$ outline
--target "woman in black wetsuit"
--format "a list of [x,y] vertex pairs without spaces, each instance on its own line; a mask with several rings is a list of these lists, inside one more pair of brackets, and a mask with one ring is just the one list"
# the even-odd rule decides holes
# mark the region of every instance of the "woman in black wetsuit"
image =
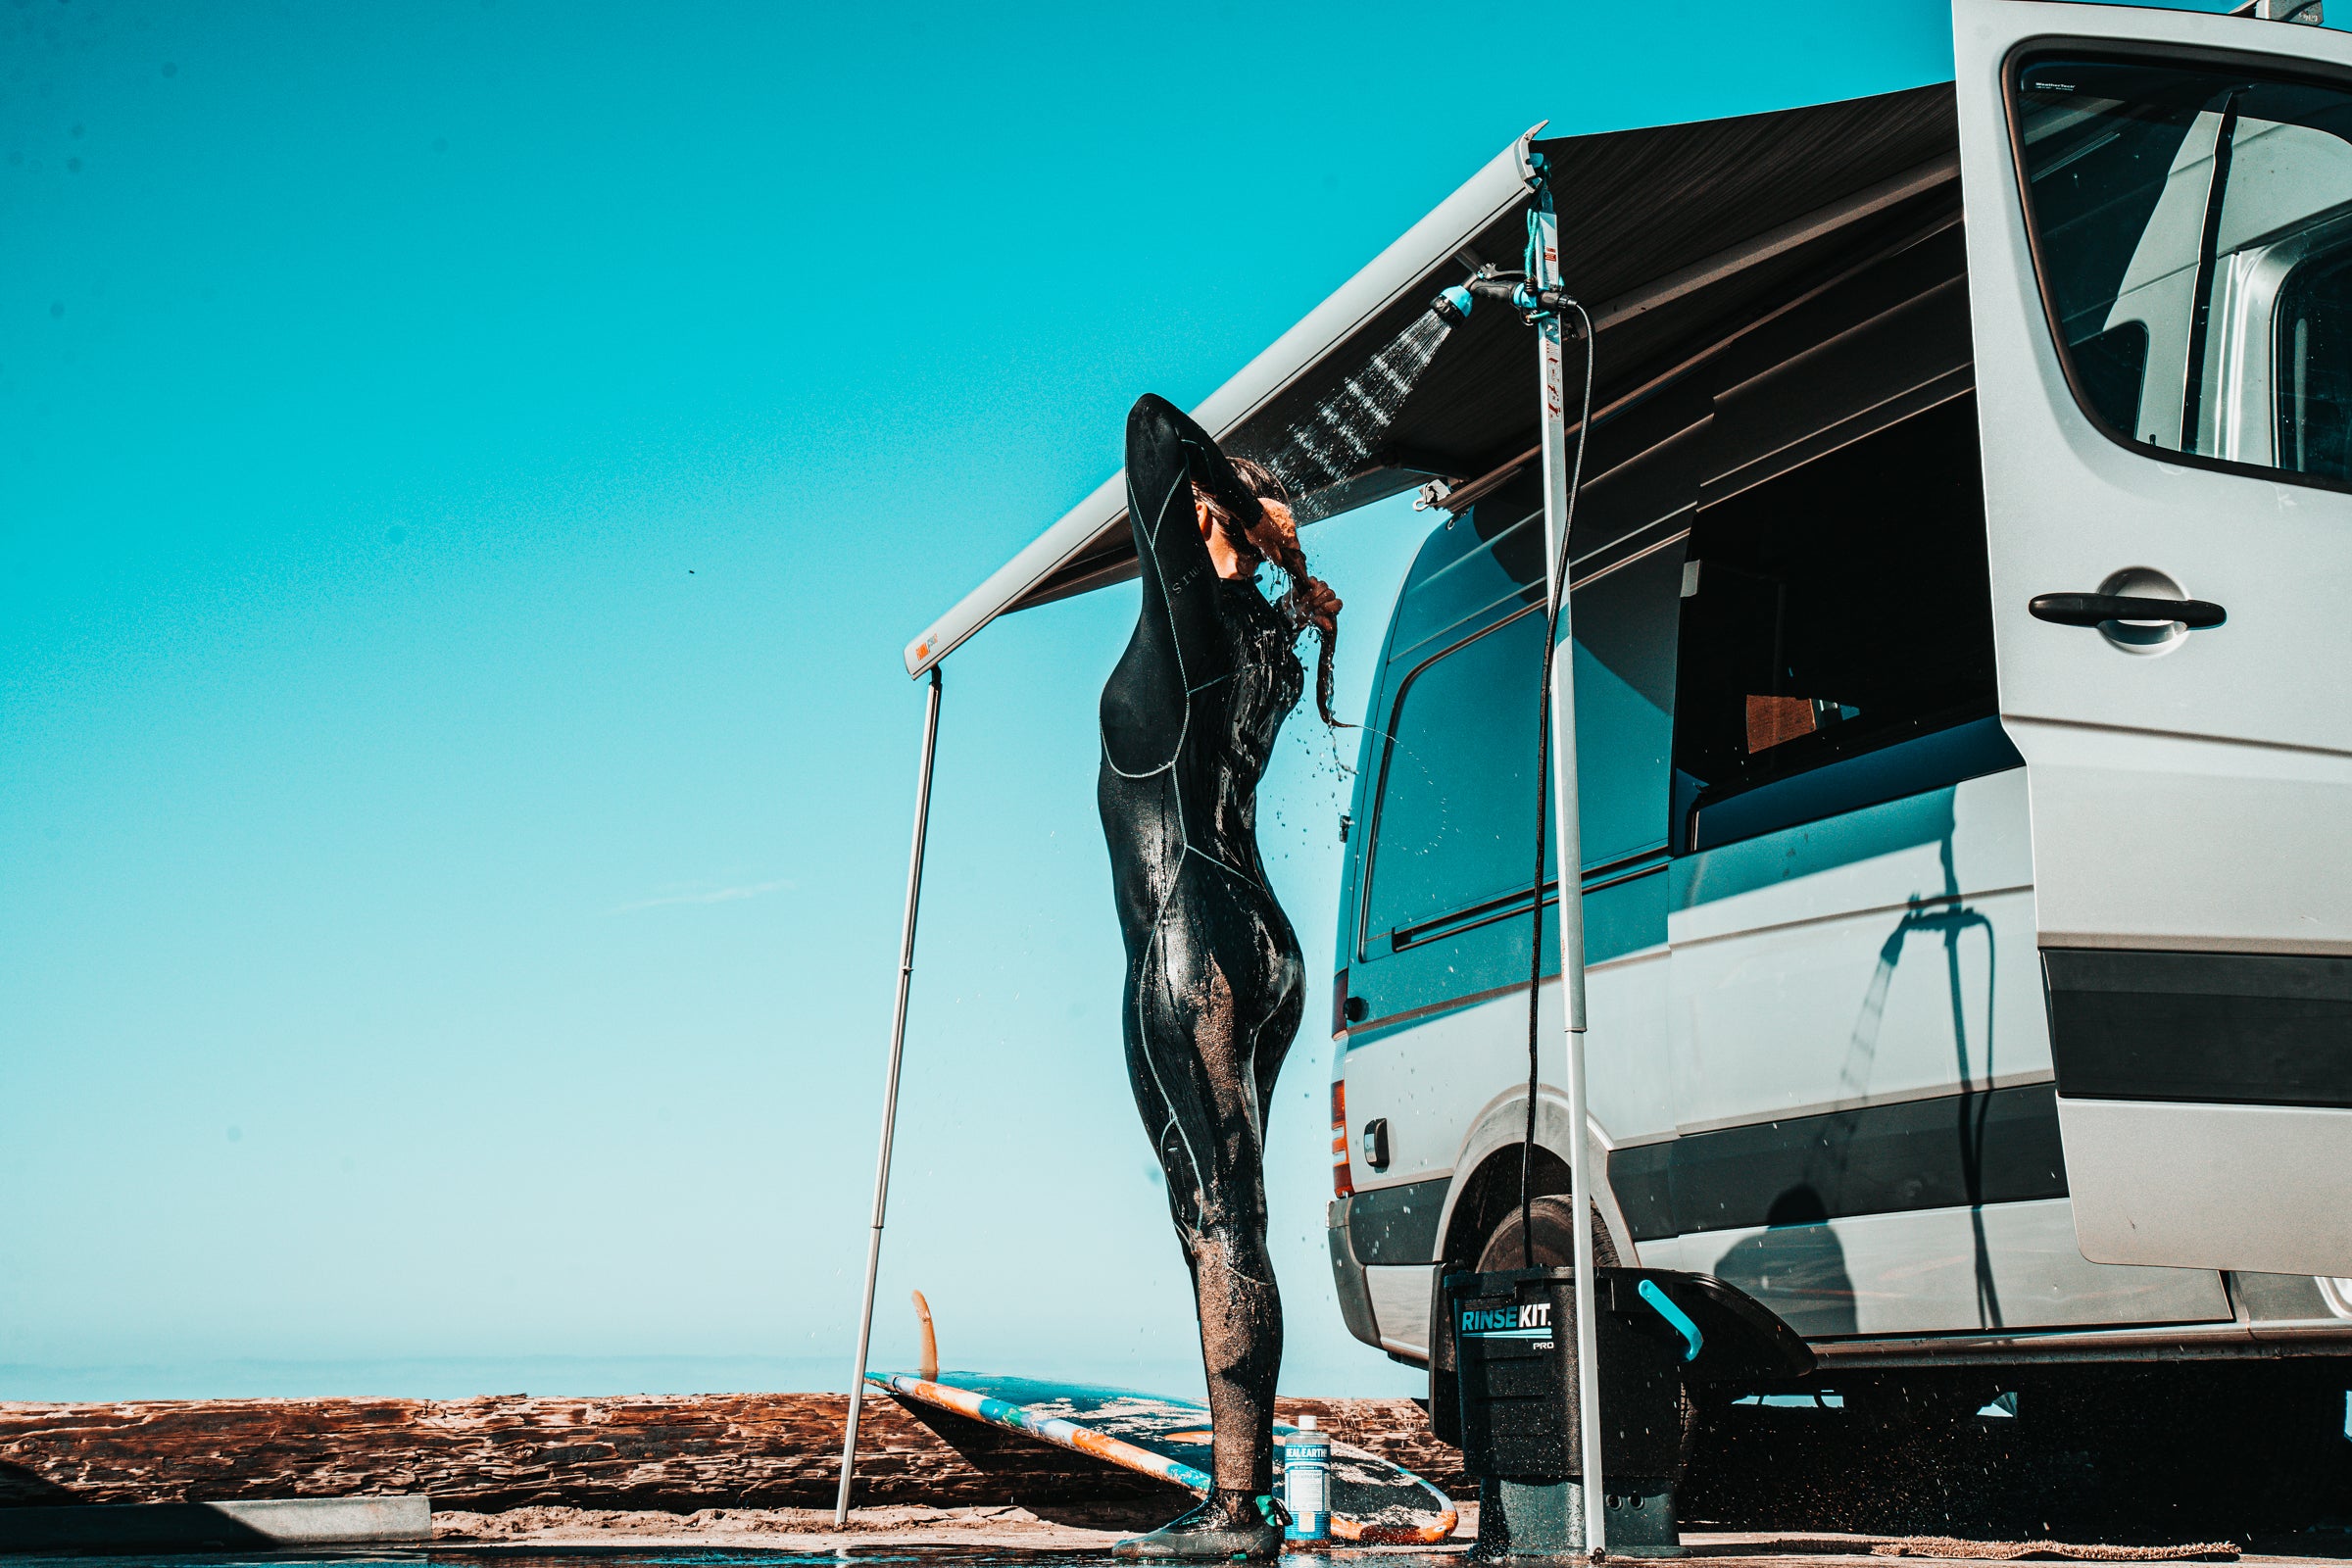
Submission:
[[[1165,1174],[1172,1213],[1194,1281],[1214,1435],[1212,1494],[1163,1530],[1118,1544],[1119,1556],[1223,1557],[1279,1551],[1283,1514],[1270,1495],[1272,1410],[1283,1325],[1268,1252],[1262,1162],[1264,1125],[1279,1069],[1300,1019],[1303,980],[1298,941],[1268,886],[1255,838],[1254,792],[1281,725],[1304,686],[1294,642],[1308,624],[1322,632],[1317,708],[1331,721],[1331,644],[1341,601],[1306,571],[1279,484],[1254,465],[1238,467],[1192,419],[1156,396],[1144,396],[1128,416],[1125,472],[1130,522],[1141,558],[1142,603],[1137,627],[1102,697],[1099,797],[1128,961],[1122,1021],[1131,1085]],[[1269,604],[1253,584],[1255,566],[1270,558],[1292,580],[1280,604]]]

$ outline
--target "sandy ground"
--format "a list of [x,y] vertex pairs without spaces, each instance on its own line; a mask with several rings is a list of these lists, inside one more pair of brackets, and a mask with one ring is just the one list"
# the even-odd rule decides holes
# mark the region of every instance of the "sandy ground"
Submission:
[[1083,1509],[1054,1510],[1062,1517],[1046,1519],[1024,1507],[888,1505],[853,1509],[847,1528],[835,1529],[831,1509],[704,1509],[689,1513],[598,1510],[560,1506],[530,1506],[490,1514],[436,1510],[433,1515],[434,1546],[488,1545],[734,1548],[790,1551],[829,1550],[840,1547],[937,1545],[975,1548],[1067,1552],[1103,1550],[1133,1529],[1107,1508],[1100,1520],[1088,1519]]
[[[883,1506],[854,1509],[847,1529],[835,1530],[829,1509],[707,1509],[688,1514],[530,1506],[494,1514],[435,1511],[434,1544],[437,1547],[525,1546],[550,1550],[680,1547],[804,1552],[847,1550],[864,1554],[877,1547],[940,1546],[982,1551],[1104,1554],[1113,1542],[1156,1521],[1136,1516],[1136,1504],[1055,1507],[1049,1518],[1016,1505],[954,1507]],[[1961,1544],[1829,1533],[1728,1533],[1691,1531],[1682,1537],[1690,1556],[1708,1559],[1708,1568],[1740,1568],[1749,1563],[1777,1568],[1862,1568],[1855,1558],[1881,1563],[1988,1563],[2016,1559],[2017,1547],[1992,1544],[1980,1556]],[[1457,1560],[1476,1536],[1476,1504],[1469,1504],[1454,1540],[1441,1546],[1351,1548],[1340,1545],[1315,1557]],[[2247,1551],[2238,1561],[2304,1565],[2352,1564],[2342,1538],[2313,1538],[2310,1547]],[[2072,1552],[2035,1552],[2024,1560],[2085,1560]]]

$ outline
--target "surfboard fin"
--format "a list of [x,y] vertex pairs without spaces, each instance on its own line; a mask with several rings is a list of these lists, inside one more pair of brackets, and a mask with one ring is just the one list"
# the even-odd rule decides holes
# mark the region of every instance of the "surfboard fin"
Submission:
[[936,1379],[939,1369],[939,1359],[932,1313],[923,1293],[918,1290],[911,1292],[912,1302],[918,1319],[920,1339],[918,1365],[918,1375],[927,1381]]

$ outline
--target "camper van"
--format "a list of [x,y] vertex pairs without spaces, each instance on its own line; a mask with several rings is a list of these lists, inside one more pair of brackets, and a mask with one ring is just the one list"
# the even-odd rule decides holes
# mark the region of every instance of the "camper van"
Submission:
[[[1584,1139],[1603,1259],[1711,1273],[1748,1293],[1813,1346],[1824,1380],[1859,1388],[1884,1370],[2352,1355],[2352,38],[2292,20],[2300,0],[2254,0],[2237,16],[2016,0],[1955,0],[1953,82],[1781,113],[1571,137],[1521,136],[1195,411],[1228,450],[1283,465],[1304,441],[1326,476],[1298,507],[1307,520],[1418,489],[1427,536],[1387,619],[1348,819],[1333,990],[1331,1265],[1348,1330],[1406,1363],[1431,1362],[1436,1293],[1448,1270],[1568,1253],[1571,1150]],[[1521,264],[1540,177],[1557,218],[1559,274],[1592,323],[1564,348],[1578,461],[1560,673],[1573,692],[1590,1118],[1569,1123],[1553,865],[1538,895],[1539,693],[1547,587],[1537,334],[1519,311],[1480,305],[1400,380],[1385,358],[1447,288]],[[1134,551],[1114,476],[906,648],[920,675],[997,615],[1133,575]],[[1534,1136],[1530,1147],[1530,973],[1538,964]]]
[[[1830,1382],[1882,1368],[2352,1352],[2352,690],[2342,668],[2352,577],[2352,40],[2267,19],[1963,0],[1954,85],[1740,120],[1534,143],[1559,201],[1563,274],[1593,314],[1596,387],[1570,535],[1571,641],[1589,1019],[1590,1126],[1567,1123],[1557,979],[1542,990],[1533,1250],[1567,1261],[1570,1141],[1588,1137],[1601,1258],[1711,1273],[1752,1295],[1811,1343]],[[1448,1270],[1519,1264],[1532,943],[1557,977],[1556,922],[1534,907],[1545,550],[1525,339],[1447,346],[1390,435],[1395,460],[1424,466],[1430,529],[1389,615],[1356,777],[1336,961],[1331,1260],[1348,1328],[1402,1361],[1430,1361],[1437,1287]],[[1450,258],[1455,274],[1517,256],[1507,212]]]

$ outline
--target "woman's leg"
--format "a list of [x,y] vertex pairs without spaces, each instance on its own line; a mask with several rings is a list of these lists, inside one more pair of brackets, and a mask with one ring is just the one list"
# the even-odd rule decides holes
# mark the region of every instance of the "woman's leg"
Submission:
[[1280,1301],[1267,1251],[1262,1215],[1255,1225],[1222,1225],[1194,1240],[1189,1247],[1213,1431],[1211,1474],[1217,1489],[1261,1496],[1271,1492],[1271,1424],[1283,1335]]
[[1194,1273],[1214,1433],[1214,1473],[1219,1487],[1248,1485],[1255,1494],[1269,1490],[1271,1474],[1271,1429],[1283,1340],[1281,1305],[1267,1243],[1268,1211],[1263,1169],[1264,1136],[1274,1086],[1297,1028],[1301,1004],[1297,986],[1289,986],[1271,1008],[1247,1008],[1261,1020],[1249,1031],[1233,1030],[1216,1047],[1203,1050],[1228,1127],[1247,1130],[1220,1146],[1225,1157],[1213,1180],[1224,1201],[1216,1206],[1216,1222],[1204,1226]]
[[[1225,899],[1176,901],[1172,912],[1186,917],[1144,951],[1129,978],[1127,1028],[1130,1080],[1166,1175],[1171,1211],[1193,1277],[1213,1429],[1212,1478],[1218,1491],[1256,1496],[1270,1492],[1273,1401],[1282,1349],[1281,1308],[1266,1242],[1263,1132],[1273,1085],[1298,1020],[1298,987],[1287,982],[1278,997],[1239,995],[1228,976],[1262,974],[1256,934],[1243,927],[1237,964],[1219,960],[1238,944],[1201,938],[1232,935],[1239,911]],[[1196,884],[1187,893],[1212,892]]]

